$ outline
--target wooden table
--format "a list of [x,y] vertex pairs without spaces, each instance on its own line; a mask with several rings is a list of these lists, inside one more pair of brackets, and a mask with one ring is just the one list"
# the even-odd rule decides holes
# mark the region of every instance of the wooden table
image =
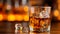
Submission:
[[[11,23],[5,22],[7,23],[2,22],[1,24],[0,22],[0,34],[16,34],[14,29],[15,25],[15,23]],[[35,33],[31,32],[27,33],[17,33],[20,34],[60,34],[60,22],[52,22],[51,25],[51,32],[49,33]]]

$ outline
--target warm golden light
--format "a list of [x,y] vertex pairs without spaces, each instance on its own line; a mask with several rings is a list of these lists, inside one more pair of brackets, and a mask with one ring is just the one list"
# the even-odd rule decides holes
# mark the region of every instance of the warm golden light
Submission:
[[27,15],[24,16],[24,21],[29,21],[29,16]]
[[60,16],[58,16],[57,19],[60,20]]
[[18,21],[22,21],[23,19],[22,15],[16,15],[16,20]]
[[4,20],[3,19],[3,15],[1,13],[0,15],[0,21]]
[[54,11],[54,15],[55,17],[59,16],[59,11],[57,10]]
[[28,6],[24,6],[24,11],[28,12]]
[[41,27],[42,25],[43,27],[45,23],[42,19],[40,22]]
[[33,31],[33,29],[31,25],[28,27],[30,27],[30,31]]
[[0,3],[0,7],[4,4]]
[[8,16],[8,21],[15,21],[15,16],[11,14],[9,15]]
[[3,14],[3,18],[4,16],[3,20],[7,20],[7,15],[5,14]]

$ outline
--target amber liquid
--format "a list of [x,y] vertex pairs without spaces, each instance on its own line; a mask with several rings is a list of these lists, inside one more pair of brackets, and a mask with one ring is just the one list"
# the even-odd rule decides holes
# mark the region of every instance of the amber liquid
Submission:
[[50,24],[50,18],[42,18],[30,17],[30,26],[34,29],[39,29],[44,28],[42,29],[47,28],[48,28],[48,27]]

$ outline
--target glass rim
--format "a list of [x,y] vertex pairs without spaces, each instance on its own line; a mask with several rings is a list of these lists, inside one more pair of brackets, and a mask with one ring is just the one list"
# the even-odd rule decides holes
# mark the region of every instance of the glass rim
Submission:
[[43,7],[47,8],[51,8],[51,6],[29,6],[32,7],[38,7],[45,8]]
[[51,6],[43,6],[40,8],[51,8]]

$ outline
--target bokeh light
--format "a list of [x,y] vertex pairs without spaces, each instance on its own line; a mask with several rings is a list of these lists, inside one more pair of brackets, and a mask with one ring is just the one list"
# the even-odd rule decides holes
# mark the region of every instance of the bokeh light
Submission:
[[57,19],[60,20],[60,16],[58,16]]
[[24,16],[24,21],[29,21],[29,16],[27,15]]
[[13,14],[9,14],[11,15],[8,15],[8,21],[15,21],[15,16]]
[[17,15],[15,16],[17,21],[22,21],[23,19],[22,15]]
[[59,11],[57,10],[55,10],[53,14],[54,14],[55,17],[59,16]]
[[28,12],[28,6],[24,6],[24,11]]
[[0,21],[4,20],[3,19],[3,15],[1,13],[0,15]]

